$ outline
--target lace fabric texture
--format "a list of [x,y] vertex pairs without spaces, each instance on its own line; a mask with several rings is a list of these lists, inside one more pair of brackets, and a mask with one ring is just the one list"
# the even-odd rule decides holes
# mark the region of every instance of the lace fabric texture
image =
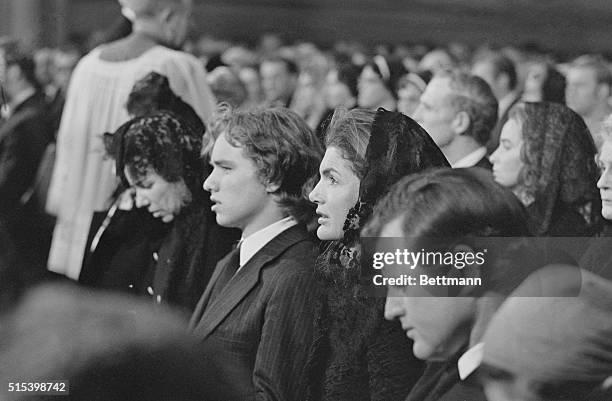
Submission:
[[360,252],[358,244],[360,230],[371,215],[374,205],[389,189],[397,181],[404,176],[420,172],[429,168],[450,167],[449,163],[426,131],[412,119],[398,112],[392,112],[379,108],[373,123],[370,139],[366,152],[366,173],[360,184],[359,200],[349,211],[344,224],[344,239],[324,245],[317,264],[316,273],[345,288],[356,283],[360,275]]
[[525,104],[526,119],[522,127],[524,143],[522,153],[522,158],[525,164],[521,177],[522,184],[518,191],[519,197],[524,204],[528,206],[532,221],[532,229],[535,235],[545,235],[554,223],[555,214],[561,210],[575,212],[583,217],[586,228],[595,228],[600,220],[601,203],[596,185],[599,173],[595,162],[596,148],[587,126],[580,116],[565,106],[555,103],[539,102]]
[[383,317],[384,299],[370,296],[360,284],[361,274],[359,234],[367,219],[371,216],[374,205],[401,176],[419,172],[429,167],[449,167],[448,162],[429,136],[416,122],[400,113],[379,109],[375,117],[366,154],[366,174],[361,182],[358,202],[350,209],[344,224],[344,239],[323,243],[316,264],[315,273],[326,294],[315,303],[315,333],[307,367],[309,385],[307,400],[404,400],[420,373],[421,365],[411,354],[410,345],[397,322],[386,321]]

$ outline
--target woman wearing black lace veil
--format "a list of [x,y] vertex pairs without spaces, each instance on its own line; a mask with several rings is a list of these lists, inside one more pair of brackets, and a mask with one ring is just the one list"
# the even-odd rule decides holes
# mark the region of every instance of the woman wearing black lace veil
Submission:
[[[133,190],[123,181],[115,193],[115,199],[107,212],[95,214],[83,266],[79,279],[80,283],[99,288],[148,296],[159,295],[150,282],[150,269],[154,254],[158,255],[158,249],[160,242],[168,233],[172,225],[166,224],[143,208],[134,207]],[[155,72],[151,72],[135,83],[126,103],[126,108],[131,117],[135,118],[154,114],[160,111],[168,111],[179,121],[184,134],[194,138],[199,147],[205,131],[204,125],[192,107],[175,94],[170,87],[168,77]],[[197,146],[191,150],[195,158],[193,167],[198,169],[199,182],[194,188],[195,193],[202,193],[201,183],[209,171],[208,167],[197,158],[199,150]],[[228,252],[234,238],[239,239],[236,231],[229,241],[223,235],[218,242],[219,252]],[[212,221],[213,229],[226,233],[227,229],[219,229],[213,217]],[[181,301],[179,304],[190,309],[192,301],[185,303]],[[107,140],[112,140],[113,136],[108,133]],[[209,205],[205,204],[203,209],[210,209]],[[154,291],[146,291],[147,287],[151,287]],[[123,132],[118,128],[117,133]],[[162,295],[162,299],[168,300]]]
[[[205,171],[200,155],[202,147],[202,135],[176,114],[169,111],[158,111],[148,115],[134,118],[123,125],[113,134],[105,134],[105,144],[109,155],[115,160],[117,176],[131,189],[135,207],[150,214],[165,224],[163,229],[154,232],[138,231],[138,227],[132,229],[131,235],[146,235],[144,251],[133,253],[117,252],[116,248],[102,247],[111,254],[97,255],[104,260],[110,260],[112,269],[100,272],[104,280],[119,280],[108,275],[114,272],[125,274],[122,269],[129,270],[129,274],[120,279],[121,284],[129,286],[131,292],[151,297],[158,303],[165,303],[188,310],[192,310],[204,289],[218,260],[230,250],[233,242],[238,238],[238,232],[218,226],[210,209],[210,201],[202,187]],[[105,233],[100,242],[109,241],[109,233]],[[138,240],[127,237],[127,241]]]
[[326,153],[320,167],[320,181],[310,194],[310,199],[317,204],[319,219],[318,237],[324,241],[316,267],[316,274],[326,294],[316,306],[315,337],[308,368],[309,391],[308,400],[403,400],[422,372],[420,363],[412,355],[410,343],[397,323],[383,320],[384,299],[369,296],[359,284],[361,274],[359,232],[371,214],[374,205],[400,177],[432,167],[448,167],[448,162],[429,136],[416,122],[400,113],[380,109],[376,112],[362,109],[356,109],[349,111],[337,111],[328,128],[326,140]]
[[510,118],[503,128],[500,138],[500,145],[490,158],[493,165],[493,174],[497,182],[511,189],[526,207],[530,218],[530,228],[533,234],[540,236],[590,236],[597,232],[600,220],[601,202],[596,185],[598,178],[598,169],[595,161],[596,149],[589,131],[581,117],[564,105],[545,102],[517,104],[510,112]]

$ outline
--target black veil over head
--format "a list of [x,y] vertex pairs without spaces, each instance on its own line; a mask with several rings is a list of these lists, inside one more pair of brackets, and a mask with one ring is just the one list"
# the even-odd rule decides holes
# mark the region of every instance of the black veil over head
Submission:
[[317,273],[332,278],[335,283],[343,283],[348,286],[356,282],[360,274],[360,251],[358,245],[360,231],[371,215],[375,204],[400,178],[432,168],[451,167],[441,151],[426,131],[412,119],[398,112],[391,112],[379,107],[376,113],[372,126],[368,145],[366,151],[365,174],[360,183],[359,197],[357,202],[349,211],[343,227],[344,235],[343,239],[325,244],[317,263]]

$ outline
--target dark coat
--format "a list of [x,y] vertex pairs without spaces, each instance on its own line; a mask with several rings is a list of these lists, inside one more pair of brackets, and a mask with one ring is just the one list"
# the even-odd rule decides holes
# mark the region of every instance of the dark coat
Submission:
[[304,368],[311,343],[313,321],[312,306],[317,295],[313,269],[316,256],[316,247],[303,226],[293,226],[275,237],[250,259],[232,278],[222,290],[215,289],[216,297],[212,293],[229,260],[231,255],[220,261],[191,319],[190,326],[193,333],[202,343],[203,357],[209,361],[210,370],[202,373],[204,377],[213,378],[216,385],[205,395],[210,398],[227,401],[236,400],[302,400],[304,391]]
[[309,363],[309,400],[360,401],[374,400],[383,401],[403,400],[410,391],[422,372],[422,363],[412,355],[412,342],[407,338],[398,321],[385,321],[384,316],[384,298],[354,299],[355,287],[346,288],[327,286],[324,296],[317,300],[315,323],[315,340]]
[[[107,222],[94,248],[87,257],[79,278],[80,282],[99,288],[109,289],[152,297],[157,302],[168,303],[182,308],[190,312],[194,309],[200,295],[206,286],[218,261],[227,254],[239,238],[240,231],[221,227],[216,223],[214,215],[208,206],[208,200],[196,201],[187,207],[169,224],[164,224],[151,216],[146,210],[118,211]],[[98,230],[92,230],[93,235]]]
[[0,218],[4,223],[18,250],[25,249],[27,253],[36,252],[42,247],[40,235],[44,228],[38,226],[37,221],[36,211],[24,206],[35,182],[36,174],[47,145],[51,142],[52,136],[46,120],[46,104],[43,94],[36,93],[15,108],[12,115],[0,125]]

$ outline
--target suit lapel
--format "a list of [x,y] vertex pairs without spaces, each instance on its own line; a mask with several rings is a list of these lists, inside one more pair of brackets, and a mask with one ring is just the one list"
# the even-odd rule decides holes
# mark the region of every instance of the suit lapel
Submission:
[[[252,257],[228,283],[215,299],[210,300],[210,292],[214,284],[212,278],[207,288],[198,307],[202,306],[202,310],[195,312],[192,321],[195,325],[195,330],[199,337],[207,338],[218,326],[258,283],[262,268],[275,259],[291,246],[299,242],[307,239],[307,235],[303,227],[293,226],[274,238]],[[218,278],[222,264],[220,263],[215,271],[215,282]],[[195,320],[197,312],[201,312],[201,319]],[[225,257],[223,263],[227,262]]]
[[205,309],[208,304],[209,299],[213,288],[215,284],[218,280],[221,273],[224,267],[227,263],[229,259],[231,251],[218,262],[212,275],[205,289],[203,294],[198,303],[190,320],[189,327],[193,330],[201,319]]

